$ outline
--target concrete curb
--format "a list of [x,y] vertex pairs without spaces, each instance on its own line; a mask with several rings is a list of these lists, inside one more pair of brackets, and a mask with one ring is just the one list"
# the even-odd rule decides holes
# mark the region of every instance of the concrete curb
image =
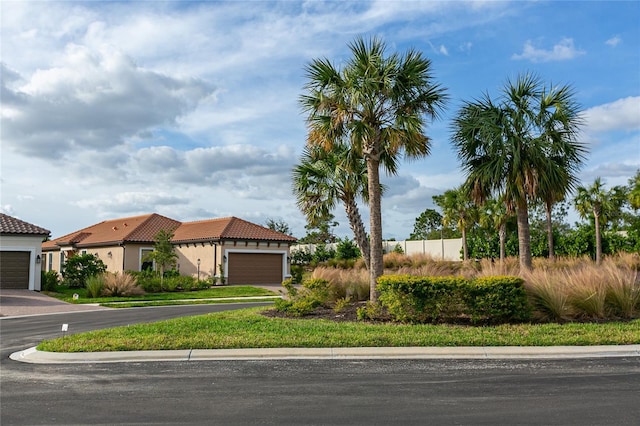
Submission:
[[311,359],[330,359],[337,360],[360,359],[529,359],[562,359],[624,357],[640,357],[640,345],[622,345],[620,346],[601,346],[501,347],[405,347],[399,348],[387,347],[321,348],[282,348],[190,350],[101,352],[81,353],[59,353],[39,351],[34,347],[11,354],[10,358],[16,361],[41,364],[96,363],[182,361],[260,360]]

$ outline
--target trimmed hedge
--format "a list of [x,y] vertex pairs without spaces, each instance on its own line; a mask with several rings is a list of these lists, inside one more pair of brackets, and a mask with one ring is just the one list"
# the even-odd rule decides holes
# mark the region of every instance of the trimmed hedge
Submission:
[[452,322],[467,319],[474,323],[490,323],[521,322],[530,319],[530,311],[522,279],[515,277],[486,277],[470,280],[463,277],[426,277],[403,275],[381,276],[378,281],[379,302],[396,321],[414,323]]

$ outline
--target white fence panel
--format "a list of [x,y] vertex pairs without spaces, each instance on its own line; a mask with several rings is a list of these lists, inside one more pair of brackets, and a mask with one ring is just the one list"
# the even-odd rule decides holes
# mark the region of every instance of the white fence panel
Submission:
[[[391,241],[383,241],[383,249],[385,253],[390,253],[399,245],[404,253],[408,255],[419,254],[429,255],[436,259],[452,261],[457,261],[461,260],[462,241],[461,237],[456,239],[419,240]],[[315,251],[316,245],[312,244],[301,244],[291,246],[292,253],[298,250],[308,250],[312,255]],[[336,249],[337,245],[335,242],[331,244],[326,244],[326,247]]]

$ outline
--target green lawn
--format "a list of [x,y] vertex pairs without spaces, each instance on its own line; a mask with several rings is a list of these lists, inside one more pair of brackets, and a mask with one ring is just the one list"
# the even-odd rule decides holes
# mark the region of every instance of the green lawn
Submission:
[[[195,291],[179,292],[149,293],[141,296],[123,297],[110,297],[88,298],[86,289],[82,288],[71,288],[64,286],[57,286],[57,292],[42,292],[45,294],[70,303],[93,303],[122,302],[149,301],[175,301],[193,299],[226,298],[235,297],[260,296],[272,296],[277,294],[269,290],[250,286],[225,286],[213,287],[208,289]],[[78,294],[78,300],[73,300],[73,294]]]
[[444,325],[375,324],[356,322],[336,322],[325,320],[268,318],[260,314],[264,307],[245,310],[230,311],[199,316],[174,319],[150,324],[139,324],[74,335],[43,342],[38,346],[38,350],[67,352],[192,349],[303,347],[391,347],[414,346],[507,346],[602,345],[640,344],[640,321],[601,323],[535,324],[503,325],[491,327]]

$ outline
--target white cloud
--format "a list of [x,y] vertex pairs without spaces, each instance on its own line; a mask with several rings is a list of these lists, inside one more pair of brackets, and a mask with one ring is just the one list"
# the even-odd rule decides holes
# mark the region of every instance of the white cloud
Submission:
[[622,42],[622,39],[618,36],[614,36],[606,41],[605,44],[606,44],[612,47],[615,47]]
[[99,51],[90,50],[84,46],[69,44],[65,49],[61,66],[36,70],[23,85],[15,76],[2,81],[3,100],[2,113],[3,143],[23,153],[45,158],[60,157],[75,150],[92,149],[102,150],[124,143],[125,140],[161,126],[175,127],[177,118],[197,107],[198,103],[213,92],[212,86],[204,81],[191,78],[175,78],[138,67],[131,58],[119,52],[105,48]]
[[11,216],[15,217],[16,213],[15,209],[9,204],[5,204],[7,205],[0,205],[0,212],[1,212],[10,216]]
[[160,206],[170,206],[183,204],[188,202],[188,199],[166,193],[148,192],[124,192],[104,197],[99,197],[86,199],[72,203],[82,208],[88,208],[112,212],[130,212],[134,211],[143,212],[153,212]]
[[640,96],[630,96],[613,102],[597,106],[587,109],[584,113],[585,120],[588,130],[595,132],[601,132],[613,130],[618,130],[629,131],[640,130]]
[[585,54],[586,52],[575,47],[573,39],[569,38],[563,38],[560,42],[556,44],[549,50],[540,49],[535,47],[531,41],[527,41],[524,46],[522,54],[516,54],[512,55],[512,59],[519,60],[528,60],[534,63],[554,61],[560,61],[572,59]]

